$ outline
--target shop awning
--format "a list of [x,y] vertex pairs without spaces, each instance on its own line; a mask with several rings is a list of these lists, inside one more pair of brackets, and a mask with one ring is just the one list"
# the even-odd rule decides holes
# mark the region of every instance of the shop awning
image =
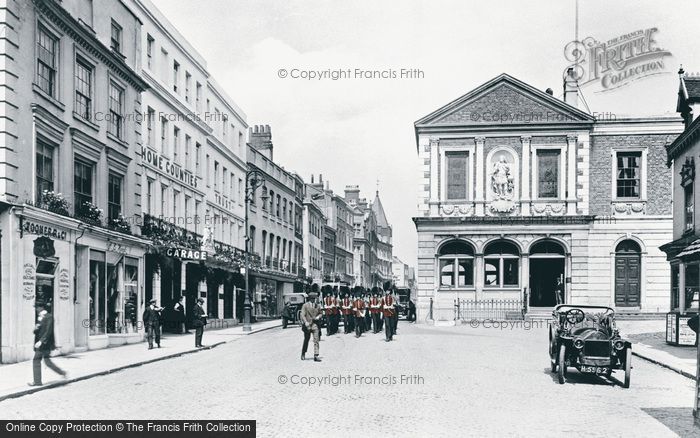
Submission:
[[696,239],[682,250],[682,251],[678,253],[677,258],[686,259],[693,259],[700,258],[700,239]]

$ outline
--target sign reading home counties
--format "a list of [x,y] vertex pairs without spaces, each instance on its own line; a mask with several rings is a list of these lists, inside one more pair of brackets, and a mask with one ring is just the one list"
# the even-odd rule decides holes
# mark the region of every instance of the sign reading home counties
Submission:
[[574,63],[565,69],[565,74],[569,67],[573,67],[580,86],[592,84],[600,84],[603,92],[612,90],[629,84],[634,81],[655,75],[668,73],[664,60],[665,56],[671,56],[671,52],[661,48],[656,41],[657,28],[648,28],[621,35],[603,42],[597,40],[591,37],[587,37],[580,41],[572,41],[565,46],[565,56],[568,61]]
[[145,163],[157,169],[175,179],[194,188],[197,188],[197,178],[192,172],[184,169],[179,165],[171,162],[169,158],[157,153],[146,147],[142,147],[142,158]]

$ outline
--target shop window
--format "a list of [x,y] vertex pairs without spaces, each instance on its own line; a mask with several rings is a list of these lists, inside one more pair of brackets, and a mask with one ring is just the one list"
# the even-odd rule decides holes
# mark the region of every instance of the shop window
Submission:
[[90,327],[90,335],[95,335],[104,334],[106,326],[105,323],[106,303],[105,298],[106,278],[105,253],[92,250],[90,252],[90,288],[89,305]]
[[698,309],[698,297],[700,293],[700,265],[696,264],[687,264],[685,268],[685,303],[684,310],[694,309]]
[[472,287],[474,284],[474,251],[470,244],[462,241],[452,241],[443,245],[440,249],[438,254],[439,260],[439,283],[441,288],[466,287]]
[[40,304],[46,306],[47,310],[52,309],[54,300],[54,293],[55,273],[58,263],[57,259],[37,259],[36,270],[36,286],[35,284],[36,305]]
[[679,287],[680,279],[680,272],[679,265],[675,264],[676,265],[671,265],[671,310],[678,310],[680,305]]
[[520,254],[518,248],[513,244],[507,241],[497,241],[489,244],[484,252],[485,272],[485,286],[490,287],[514,287],[519,285],[519,264]]
[[123,325],[128,333],[136,333],[138,328],[138,260],[133,258],[125,258],[124,277],[123,315]]

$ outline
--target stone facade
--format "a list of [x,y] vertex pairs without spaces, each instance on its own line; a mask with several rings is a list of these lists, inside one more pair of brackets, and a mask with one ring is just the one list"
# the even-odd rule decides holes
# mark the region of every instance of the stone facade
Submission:
[[[665,167],[665,147],[682,131],[681,119],[672,117],[597,121],[588,113],[504,74],[416,122],[419,181],[418,214],[414,219],[418,233],[418,257],[417,276],[419,320],[425,320],[433,305],[433,319],[453,320],[455,299],[481,300],[500,299],[527,300],[529,308],[550,307],[556,303],[557,280],[562,282],[562,300],[568,303],[603,305],[634,312],[661,312],[668,309],[668,268],[658,247],[671,235],[671,174]],[[570,94],[564,100],[575,103],[577,97]]]

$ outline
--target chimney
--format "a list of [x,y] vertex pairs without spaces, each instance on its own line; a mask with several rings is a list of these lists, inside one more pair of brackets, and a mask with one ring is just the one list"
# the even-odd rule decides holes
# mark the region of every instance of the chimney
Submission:
[[347,185],[345,188],[345,198],[349,203],[354,204],[358,202],[359,198],[360,190],[358,185]]
[[271,129],[269,125],[256,125],[253,127],[249,128],[250,145],[272,161],[273,159],[273,144],[271,140]]
[[564,79],[564,101],[570,105],[578,108],[578,84],[575,71],[573,67],[569,67],[567,70],[566,75]]
[[319,183],[323,183],[323,175],[321,174],[319,174]]
[[314,176],[312,173],[311,178],[311,185],[315,184],[314,183]]

